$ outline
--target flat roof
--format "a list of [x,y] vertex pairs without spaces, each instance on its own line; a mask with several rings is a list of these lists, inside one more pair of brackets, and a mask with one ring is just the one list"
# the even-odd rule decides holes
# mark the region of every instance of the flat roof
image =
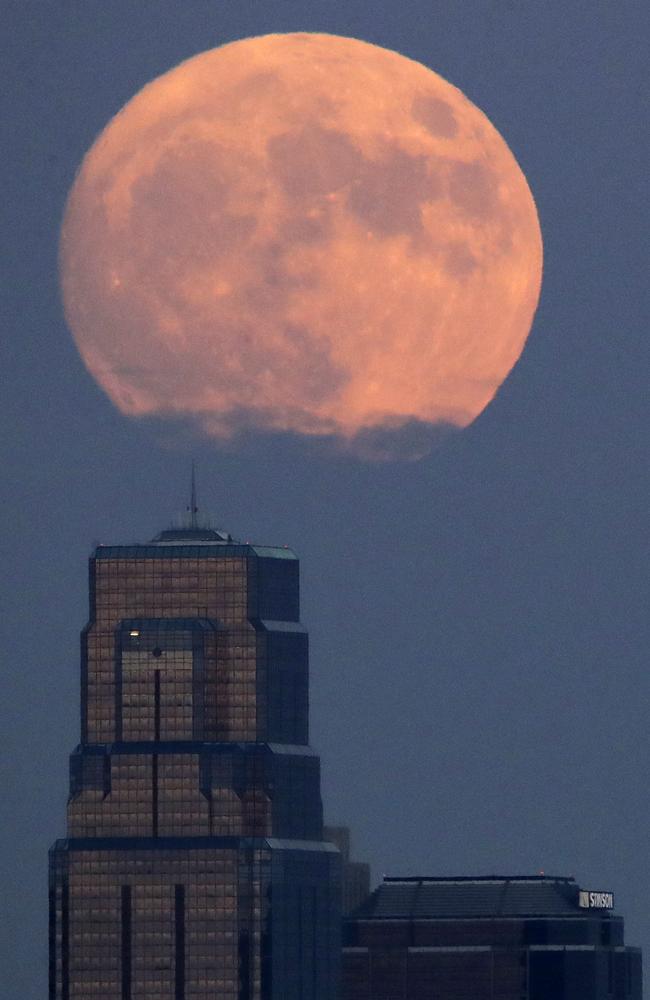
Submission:
[[352,917],[358,919],[416,919],[574,916],[580,918],[609,915],[613,906],[613,895],[588,890],[586,896],[611,897],[611,901],[597,900],[585,906],[585,890],[581,890],[573,877],[538,875],[509,876],[487,875],[479,876],[432,877],[428,876],[388,876],[373,892]]
[[131,559],[220,558],[253,556],[265,558],[296,560],[298,556],[287,546],[264,546],[236,540],[227,532],[198,525],[194,527],[176,527],[163,530],[150,541],[143,543],[108,545],[99,544],[92,555],[97,559]]
[[197,543],[178,542],[171,544],[161,544],[153,543],[122,545],[98,545],[92,556],[97,559],[166,559],[189,558],[199,559],[214,558],[245,557],[252,556],[260,558],[268,558],[288,560],[297,560],[296,554],[290,548],[254,545],[247,543],[209,542]]

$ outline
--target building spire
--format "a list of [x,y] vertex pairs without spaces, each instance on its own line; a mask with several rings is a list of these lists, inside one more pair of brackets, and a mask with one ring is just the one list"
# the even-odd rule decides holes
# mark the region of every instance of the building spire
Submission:
[[190,525],[191,529],[196,529],[198,526],[198,521],[197,517],[198,511],[196,491],[195,461],[192,459],[191,470],[191,486],[190,505],[188,509],[190,513]]

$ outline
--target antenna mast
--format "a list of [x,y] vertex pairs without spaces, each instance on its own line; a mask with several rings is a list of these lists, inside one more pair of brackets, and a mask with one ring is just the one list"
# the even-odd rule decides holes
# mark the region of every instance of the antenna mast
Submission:
[[195,530],[198,526],[197,515],[198,511],[196,491],[195,463],[192,459],[191,472],[191,482],[190,513],[190,527]]

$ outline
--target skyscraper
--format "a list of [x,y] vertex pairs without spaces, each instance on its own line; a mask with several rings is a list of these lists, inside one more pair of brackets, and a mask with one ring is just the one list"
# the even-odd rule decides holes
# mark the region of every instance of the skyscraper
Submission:
[[81,742],[71,755],[67,839],[56,842],[50,853],[50,1000],[335,1000],[340,956],[340,880],[338,851],[323,841],[319,759],[308,746],[308,638],[299,621],[298,560],[289,549],[238,543],[226,534],[199,526],[193,501],[188,526],[164,531],[146,545],[98,546],[90,560],[90,616],[81,642]]

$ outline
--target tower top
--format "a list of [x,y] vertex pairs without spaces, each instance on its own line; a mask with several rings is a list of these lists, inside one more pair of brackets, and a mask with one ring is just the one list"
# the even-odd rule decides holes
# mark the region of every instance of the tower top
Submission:
[[196,476],[196,463],[192,459],[191,468],[190,493],[189,502],[185,513],[180,520],[180,524],[173,524],[168,528],[159,533],[152,541],[157,544],[174,543],[180,543],[191,544],[197,542],[233,542],[232,536],[227,532],[215,529],[210,524],[208,520],[199,518],[199,509],[197,499]]

